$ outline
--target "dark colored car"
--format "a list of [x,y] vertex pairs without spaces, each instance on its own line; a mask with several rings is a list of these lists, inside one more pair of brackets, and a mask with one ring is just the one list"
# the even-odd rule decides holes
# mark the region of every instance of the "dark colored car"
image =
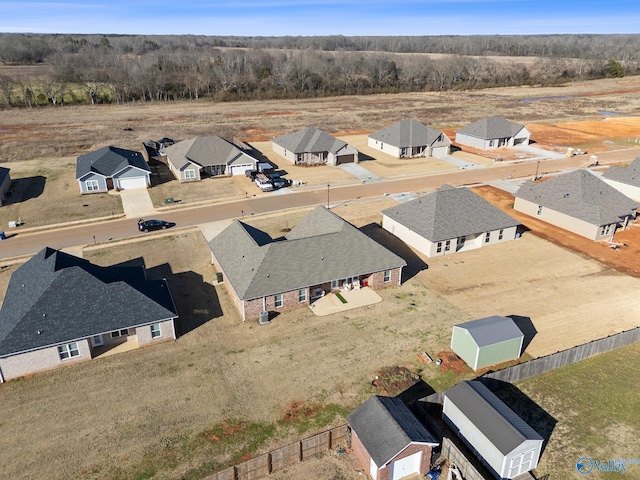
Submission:
[[175,226],[176,224],[173,222],[168,222],[161,220],[154,219],[150,220],[146,220],[140,219],[138,222],[138,228],[140,231],[147,232],[155,230],[167,229]]
[[270,174],[270,177],[273,184],[274,188],[279,189],[277,188],[282,188],[287,186],[287,180],[279,175],[280,174]]

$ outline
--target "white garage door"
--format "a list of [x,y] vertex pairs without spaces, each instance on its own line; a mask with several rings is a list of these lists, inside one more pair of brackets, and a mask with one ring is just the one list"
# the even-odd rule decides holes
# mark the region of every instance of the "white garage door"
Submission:
[[420,468],[422,452],[418,452],[414,454],[396,461],[392,463],[391,468],[391,473],[390,477],[394,480],[399,480],[405,477],[414,473],[420,473]]
[[244,175],[245,171],[254,169],[254,164],[245,164],[243,165],[232,165],[231,168],[231,174],[232,176],[239,175]]
[[146,188],[147,186],[145,177],[136,177],[134,178],[126,178],[118,180],[119,188],[123,190],[138,188]]

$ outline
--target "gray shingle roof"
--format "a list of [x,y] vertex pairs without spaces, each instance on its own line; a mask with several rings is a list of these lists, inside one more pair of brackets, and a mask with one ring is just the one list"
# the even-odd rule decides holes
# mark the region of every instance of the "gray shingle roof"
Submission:
[[484,385],[478,381],[465,381],[456,385],[445,392],[445,397],[449,399],[486,437],[504,456],[527,440],[542,441],[543,438]]
[[412,119],[410,120],[403,120],[369,135],[370,138],[398,147],[415,147],[441,145],[448,145],[451,143],[446,135],[441,131],[430,128],[416,120]]
[[491,345],[519,338],[523,338],[524,335],[511,318],[496,315],[463,323],[454,326],[468,331],[476,344],[480,347]]
[[46,247],[12,273],[0,314],[0,356],[46,347],[121,329],[158,322],[178,317],[166,281],[147,280],[143,267],[100,267],[80,258]]
[[380,213],[396,221],[432,242],[437,242],[466,235],[474,235],[489,231],[499,230],[519,225],[519,222],[467,188],[455,188],[444,184],[439,190],[416,199],[387,209]]
[[607,179],[630,185],[636,187],[640,187],[640,157],[638,157],[626,167],[611,166],[604,172],[603,177]]
[[458,133],[486,140],[501,138],[509,138],[515,136],[518,132],[524,128],[524,125],[512,122],[501,116],[493,116],[485,118],[479,120],[458,130]]
[[626,216],[632,214],[638,206],[636,202],[627,197],[585,169],[581,169],[562,174],[540,183],[528,182],[521,186],[516,193],[516,197],[567,215],[597,226],[615,223]]
[[325,152],[336,153],[346,145],[346,142],[342,141],[315,127],[308,127],[296,132],[279,136],[272,139],[274,143],[283,147],[287,150],[297,154],[302,153],[314,153]]
[[418,420],[400,398],[373,396],[347,416],[348,423],[358,436],[377,466],[381,467],[386,464],[411,443],[416,442],[437,446],[439,443],[429,431]]
[[79,179],[92,171],[106,177],[111,177],[129,166],[133,166],[150,173],[150,169],[145,160],[143,155],[139,152],[112,146],[108,146],[81,156],[77,157],[76,172],[76,179]]
[[355,227],[323,207],[317,207],[281,241],[270,240],[267,234],[236,220],[208,243],[211,250],[240,299],[247,300],[298,289],[356,275],[362,275],[401,267],[407,265],[404,260],[370,238]]
[[218,136],[211,135],[191,138],[174,144],[165,148],[165,152],[168,158],[175,167],[180,169],[188,162],[192,162],[203,167],[207,166],[222,165],[230,165],[237,162],[244,163],[257,161],[245,153],[235,145]]

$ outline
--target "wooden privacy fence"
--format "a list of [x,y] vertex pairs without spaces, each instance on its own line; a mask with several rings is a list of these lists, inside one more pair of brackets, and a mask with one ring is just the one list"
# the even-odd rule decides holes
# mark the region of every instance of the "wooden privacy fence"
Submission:
[[287,467],[316,456],[324,454],[340,445],[346,446],[348,441],[348,426],[345,424],[340,426],[278,449],[231,467],[207,477],[206,480],[252,480],[266,477],[273,472],[280,471]]
[[568,365],[592,357],[596,355],[614,350],[640,341],[640,326],[636,328],[583,344],[575,347],[509,367],[498,371],[485,374],[482,378],[497,380],[505,382],[512,383]]

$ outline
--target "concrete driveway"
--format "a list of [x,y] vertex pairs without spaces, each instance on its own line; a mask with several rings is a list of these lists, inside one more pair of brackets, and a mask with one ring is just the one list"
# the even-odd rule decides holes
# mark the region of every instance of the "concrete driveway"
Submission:
[[138,189],[133,189],[121,190],[120,193],[124,212],[127,218],[141,218],[156,213],[151,200],[147,189],[140,188]]

